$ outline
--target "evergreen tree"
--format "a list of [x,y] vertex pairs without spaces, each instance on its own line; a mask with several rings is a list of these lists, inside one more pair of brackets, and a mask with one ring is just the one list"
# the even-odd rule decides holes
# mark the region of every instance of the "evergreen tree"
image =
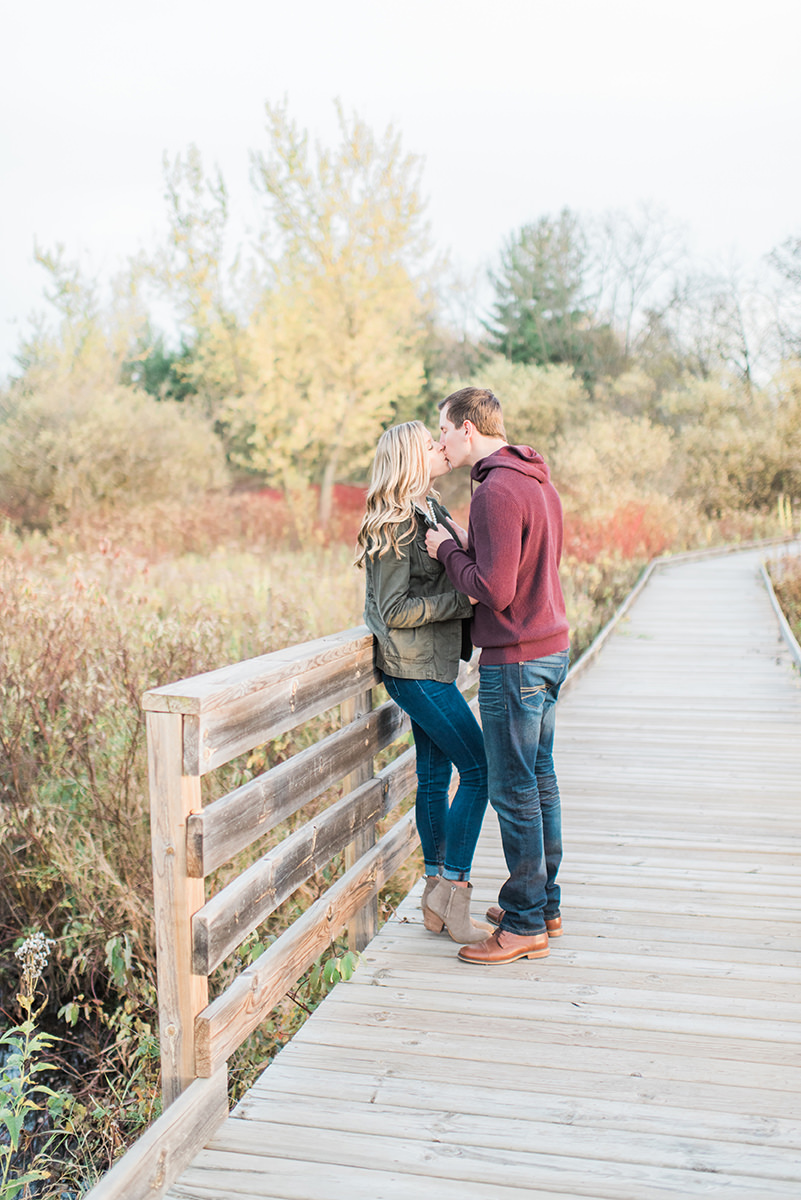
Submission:
[[513,362],[541,365],[568,364],[590,381],[595,377],[597,356],[608,331],[598,324],[587,295],[588,247],[577,217],[565,208],[556,219],[545,217],[524,226],[509,239],[502,252],[500,271],[490,277],[496,292],[493,314],[486,324],[491,348]]

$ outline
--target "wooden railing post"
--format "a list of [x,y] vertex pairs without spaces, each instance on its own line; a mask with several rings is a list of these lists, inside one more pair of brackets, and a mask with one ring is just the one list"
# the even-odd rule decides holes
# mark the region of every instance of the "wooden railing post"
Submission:
[[158,990],[163,1104],[166,1109],[195,1079],[194,1032],[195,1017],[208,1005],[208,978],[192,973],[191,916],[204,905],[204,879],[188,877],[186,851],[186,823],[190,813],[201,810],[200,776],[183,774],[183,717],[180,713],[147,712],[147,725],[155,924],[158,976]]
[[[378,932],[378,898],[376,894],[355,916],[348,926],[348,945],[351,950],[361,951]],[[345,851],[345,863],[347,870],[376,844],[376,825],[374,821],[365,826]],[[342,702],[340,711],[343,725],[368,714],[372,708],[372,690],[367,690]],[[344,781],[344,795],[374,776],[373,757],[366,757]]]

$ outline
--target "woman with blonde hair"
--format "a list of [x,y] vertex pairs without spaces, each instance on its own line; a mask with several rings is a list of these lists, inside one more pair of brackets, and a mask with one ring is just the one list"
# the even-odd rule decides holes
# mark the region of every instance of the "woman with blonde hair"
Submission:
[[[457,942],[482,941],[490,931],[470,921],[470,869],[487,802],[487,766],[481,729],[455,682],[464,643],[465,623],[472,615],[471,599],[453,589],[441,564],[426,553],[426,530],[443,524],[462,543],[466,537],[431,488],[431,481],[450,470],[443,452],[420,421],[413,421],[387,428],[377,444],[370,488],[358,537],[357,565],[366,571],[365,621],[375,638],[376,663],[388,693],[410,717],[415,742],[418,785],[415,812],[425,865],[425,884],[422,901],[425,927],[437,933],[444,927]],[[448,796],[453,765],[459,772],[459,787],[449,807]]]

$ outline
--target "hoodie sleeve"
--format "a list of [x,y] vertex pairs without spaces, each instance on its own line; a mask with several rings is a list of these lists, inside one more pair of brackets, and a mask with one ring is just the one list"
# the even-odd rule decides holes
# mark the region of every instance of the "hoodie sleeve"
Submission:
[[462,550],[455,541],[446,541],[439,547],[438,556],[454,586],[494,611],[504,611],[512,602],[516,593],[522,546],[522,512],[513,491],[502,487],[484,488],[478,488],[472,499],[470,517],[470,543],[467,551]]

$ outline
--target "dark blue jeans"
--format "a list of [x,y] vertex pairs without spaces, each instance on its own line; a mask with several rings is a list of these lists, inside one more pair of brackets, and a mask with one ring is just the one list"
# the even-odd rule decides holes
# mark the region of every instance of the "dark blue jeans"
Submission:
[[544,919],[559,914],[560,890],[556,880],[562,856],[560,796],[553,761],[556,701],[568,669],[568,651],[526,662],[480,667],[479,703],[489,768],[490,802],[497,813],[509,878],[500,891],[499,904],[505,914],[501,927],[515,933],[529,935],[545,931]]
[[[449,879],[467,881],[488,800],[487,765],[481,728],[455,683],[446,684],[428,680],[404,679],[383,674],[382,678],[389,695],[410,716],[415,741],[418,784],[415,813],[427,875],[442,874]],[[454,764],[459,772],[459,786],[449,807],[448,794]]]

